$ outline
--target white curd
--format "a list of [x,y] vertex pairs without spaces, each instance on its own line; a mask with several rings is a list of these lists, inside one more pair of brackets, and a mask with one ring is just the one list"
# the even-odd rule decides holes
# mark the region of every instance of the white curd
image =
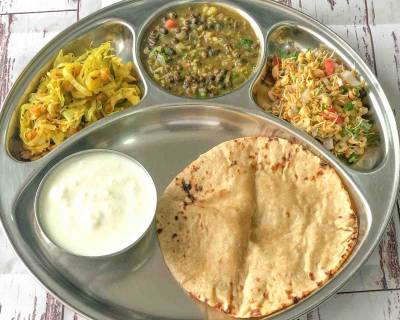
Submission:
[[120,251],[129,246],[142,236],[149,226],[154,216],[156,201],[156,191],[152,180],[144,169],[134,161],[120,154],[100,150],[76,155],[66,160],[52,171],[44,182],[38,197],[37,209],[39,222],[48,238],[57,245],[76,255],[91,256],[99,256],[111,254]]

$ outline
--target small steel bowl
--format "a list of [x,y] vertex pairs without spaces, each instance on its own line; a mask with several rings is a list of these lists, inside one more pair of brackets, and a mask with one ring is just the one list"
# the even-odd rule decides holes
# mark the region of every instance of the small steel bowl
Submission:
[[[72,154],[58,162],[51,168],[50,168],[41,181],[35,195],[34,204],[34,217],[36,226],[40,235],[44,241],[55,249],[63,253],[67,253],[73,256],[91,258],[107,258],[121,254],[133,247],[143,238],[148,231],[154,219],[157,203],[157,191],[153,179],[145,168],[135,159],[121,152],[105,149],[89,149]],[[73,159],[89,154],[93,154],[94,153],[109,153],[126,158],[141,168],[147,177],[150,184],[152,202],[151,200],[151,209],[146,221],[145,221],[143,230],[137,234],[137,237],[133,237],[131,243],[123,248],[117,251],[101,255],[86,255],[73,252],[57,244],[49,235],[41,220],[41,216],[39,206],[40,199],[42,191],[48,179],[60,166]]]

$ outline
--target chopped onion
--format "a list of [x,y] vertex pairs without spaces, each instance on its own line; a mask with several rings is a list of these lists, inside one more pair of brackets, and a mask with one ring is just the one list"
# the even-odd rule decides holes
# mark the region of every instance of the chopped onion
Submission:
[[323,140],[323,144],[328,150],[332,150],[334,147],[333,143],[333,139],[331,138],[327,138]]
[[301,98],[302,102],[306,103],[310,101],[311,99],[311,94],[309,89],[307,87],[303,92],[301,96]]
[[325,78],[321,78],[321,80],[325,85],[326,86],[330,85],[329,84],[329,82],[328,78],[324,77]]
[[361,84],[362,83],[358,80],[356,78],[351,71],[347,70],[346,70],[341,73],[341,75],[342,79],[346,81],[352,86],[360,86]]

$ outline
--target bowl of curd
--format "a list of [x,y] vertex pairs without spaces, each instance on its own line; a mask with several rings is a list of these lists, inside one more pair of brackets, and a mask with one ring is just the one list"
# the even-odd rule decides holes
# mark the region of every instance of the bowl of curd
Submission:
[[157,203],[157,193],[153,180],[145,168],[136,160],[122,153],[112,150],[92,149],[70,155],[53,166],[45,175],[38,188],[35,199],[35,217],[39,230],[46,240],[61,249],[73,255],[89,257],[102,257],[114,255],[124,252],[133,246],[142,238],[153,222]]

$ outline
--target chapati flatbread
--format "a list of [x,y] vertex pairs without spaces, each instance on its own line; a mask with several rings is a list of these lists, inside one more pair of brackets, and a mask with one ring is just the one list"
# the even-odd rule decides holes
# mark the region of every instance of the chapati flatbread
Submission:
[[159,202],[156,218],[159,241],[166,264],[176,279],[186,291],[196,298],[235,317],[257,317],[271,314],[296,303],[320,287],[334,275],[348,257],[357,241],[358,231],[358,222],[348,194],[335,170],[309,151],[298,145],[282,139],[271,139],[264,137],[248,137],[222,143],[201,156],[182,171],[168,186]]

